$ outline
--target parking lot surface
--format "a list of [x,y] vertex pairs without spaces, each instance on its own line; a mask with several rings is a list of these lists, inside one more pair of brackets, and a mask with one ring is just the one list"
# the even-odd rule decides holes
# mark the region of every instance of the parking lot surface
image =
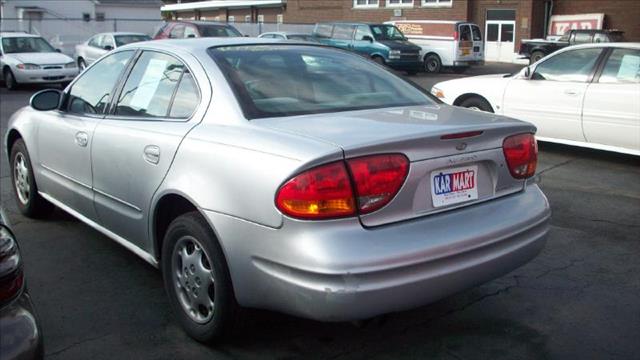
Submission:
[[[350,323],[319,323],[265,311],[247,310],[243,322],[229,339],[218,345],[206,346],[196,343],[184,334],[170,312],[159,272],[116,243],[59,210],[46,220],[33,220],[22,217],[17,211],[13,198],[5,149],[0,155],[0,199],[12,222],[24,255],[28,286],[42,321],[46,359],[225,359],[316,358],[349,359],[394,358],[485,359],[633,359],[640,354],[640,178],[640,159],[636,157],[541,143],[537,178],[553,209],[552,226],[546,247],[531,263],[501,278],[415,310],[393,314],[354,326]],[[11,92],[0,89],[0,134],[3,139],[10,114],[28,103],[29,97],[40,88],[33,87]],[[517,71],[522,66],[490,64],[462,75],[449,73],[434,75],[421,74],[411,79],[428,89],[436,82],[475,74]]]

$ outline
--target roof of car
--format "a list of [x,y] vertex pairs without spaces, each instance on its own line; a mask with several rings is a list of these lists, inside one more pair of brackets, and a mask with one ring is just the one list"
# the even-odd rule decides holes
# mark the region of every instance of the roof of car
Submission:
[[225,26],[230,24],[228,24],[223,22],[207,21],[187,20],[170,20],[172,21],[167,21],[167,23],[186,23],[198,25],[221,25]]
[[0,32],[0,37],[41,37],[38,35],[31,34],[24,32],[19,32],[15,31],[17,32]]
[[119,36],[126,35],[133,35],[148,36],[147,34],[135,32],[103,32],[105,33],[100,33],[93,36],[102,35],[108,35]]
[[587,48],[604,48],[611,47],[620,48],[635,49],[640,50],[640,42],[602,42],[600,43],[589,43],[570,46],[564,48],[559,51]]
[[260,35],[271,34],[275,34],[291,36],[312,36],[312,34],[306,33],[287,32],[285,31],[276,31],[272,32],[265,32],[260,34]]
[[[222,46],[247,45],[265,45],[267,44],[282,45],[283,43],[273,39],[252,37],[204,37],[200,38],[174,39],[167,39],[148,41],[128,44],[117,49],[135,48],[139,47],[165,49],[169,50],[173,49],[186,51],[188,52]],[[293,41],[288,44],[310,45],[306,42],[297,42]]]

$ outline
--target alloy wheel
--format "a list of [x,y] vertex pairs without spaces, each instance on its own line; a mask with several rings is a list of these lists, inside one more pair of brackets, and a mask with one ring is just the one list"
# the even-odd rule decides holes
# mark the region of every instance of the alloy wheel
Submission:
[[29,172],[24,155],[21,153],[17,153],[15,157],[14,164],[14,183],[17,195],[19,200],[23,205],[27,204],[30,198],[31,192],[31,188],[29,182]]

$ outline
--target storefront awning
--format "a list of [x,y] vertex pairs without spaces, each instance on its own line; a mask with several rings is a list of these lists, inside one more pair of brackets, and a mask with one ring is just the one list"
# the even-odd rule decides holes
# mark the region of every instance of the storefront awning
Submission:
[[286,0],[213,0],[209,1],[203,1],[184,3],[168,4],[161,7],[161,11],[178,11],[201,10],[213,10],[223,8],[235,8],[258,7],[269,7],[278,6],[286,4]]

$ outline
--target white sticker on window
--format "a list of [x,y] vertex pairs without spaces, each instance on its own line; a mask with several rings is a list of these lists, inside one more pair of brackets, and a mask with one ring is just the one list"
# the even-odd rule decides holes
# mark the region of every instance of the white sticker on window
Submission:
[[617,76],[618,79],[631,81],[635,81],[640,75],[640,56],[630,55],[624,55],[622,59],[620,67]]
[[159,59],[150,59],[150,60],[132,99],[129,107],[136,109],[146,109],[151,101],[164,75],[164,72],[167,66],[167,61]]

